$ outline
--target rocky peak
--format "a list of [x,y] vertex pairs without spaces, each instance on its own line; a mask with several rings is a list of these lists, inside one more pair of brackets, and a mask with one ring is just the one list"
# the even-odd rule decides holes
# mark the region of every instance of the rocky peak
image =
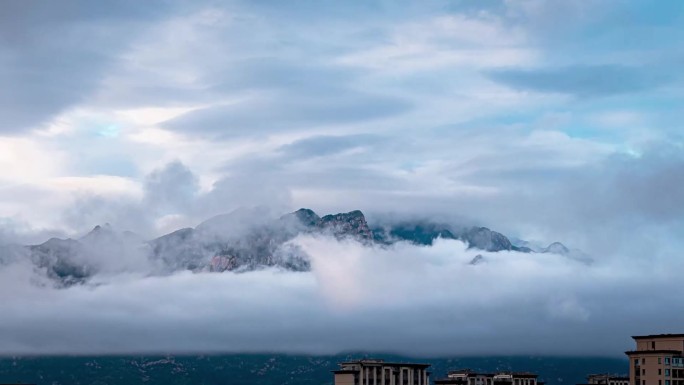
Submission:
[[337,236],[344,236],[349,235],[357,237],[364,240],[373,240],[373,234],[366,221],[364,214],[360,210],[356,210],[346,213],[342,213],[327,215],[321,218],[319,227],[330,231]]
[[319,228],[321,219],[313,210],[302,208],[296,211],[281,216],[276,226],[288,238],[292,238],[303,232],[310,232]]
[[321,220],[321,219],[312,209],[302,208],[291,214],[296,218],[304,225],[307,227],[311,227],[318,226]]
[[511,243],[505,235],[491,230],[485,227],[473,227],[463,233],[461,237],[462,240],[467,242],[470,248],[475,248],[487,251],[494,251],[510,250],[513,248]]
[[115,232],[112,227],[108,222],[103,225],[97,225],[89,232],[78,240],[85,243],[89,243],[91,242],[100,240],[104,238],[111,238],[115,237]]

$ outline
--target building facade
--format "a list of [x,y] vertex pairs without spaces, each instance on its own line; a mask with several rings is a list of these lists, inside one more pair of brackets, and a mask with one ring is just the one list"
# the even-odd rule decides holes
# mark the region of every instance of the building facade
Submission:
[[684,334],[661,334],[657,335],[633,336],[636,344],[636,350],[625,352],[630,360],[630,372],[629,377],[630,381],[630,385],[684,385]]
[[624,376],[620,376],[608,374],[592,374],[587,377],[587,383],[577,385],[630,385],[629,377]]
[[429,385],[429,364],[403,363],[392,363],[381,360],[366,359],[341,363],[339,370],[334,371],[334,385]]
[[436,380],[434,385],[543,385],[544,383],[538,381],[538,375],[533,373],[523,372],[508,372],[486,373],[478,373],[468,369],[461,369],[463,370],[450,371],[446,378]]

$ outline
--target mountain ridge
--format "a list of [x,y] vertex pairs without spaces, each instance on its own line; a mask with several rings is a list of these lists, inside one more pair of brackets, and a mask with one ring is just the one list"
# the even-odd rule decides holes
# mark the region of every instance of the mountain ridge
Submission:
[[[41,244],[24,246],[31,261],[59,286],[64,287],[83,283],[99,272],[128,272],[140,263],[155,274],[166,274],[181,270],[216,272],[242,272],[271,267],[277,267],[292,271],[309,271],[311,267],[309,258],[303,250],[288,242],[301,234],[325,234],[339,239],[350,238],[369,246],[387,247],[398,242],[406,242],[420,246],[430,246],[438,239],[458,240],[466,243],[468,248],[489,252],[514,251],[525,253],[549,253],[563,255],[584,262],[591,261],[585,254],[568,248],[560,242],[553,242],[549,246],[535,250],[529,247],[515,244],[503,234],[481,226],[460,227],[449,224],[423,220],[403,221],[371,227],[360,210],[321,216],[311,209],[303,208],[275,218],[263,208],[237,210],[209,218],[193,228],[182,228],[147,241],[131,231],[118,231],[108,224],[95,226],[89,233],[77,239],[52,238]],[[529,243],[517,239],[517,243]]]

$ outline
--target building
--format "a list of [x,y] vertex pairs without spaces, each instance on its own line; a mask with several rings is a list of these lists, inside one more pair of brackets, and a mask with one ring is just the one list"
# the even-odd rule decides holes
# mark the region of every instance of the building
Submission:
[[461,369],[463,370],[450,371],[446,378],[436,380],[434,385],[543,385],[543,382],[538,381],[538,375],[526,372],[508,372],[486,373],[478,373],[468,369]]
[[430,373],[426,370],[431,366],[428,364],[406,363],[392,363],[381,360],[368,359],[346,362],[340,364],[340,369],[334,371],[334,385],[429,385],[429,377]]
[[629,381],[629,377],[606,374],[592,374],[587,377],[587,383],[583,384],[576,384],[579,385],[630,385]]
[[636,343],[636,350],[625,352],[630,360],[629,371],[630,385],[684,385],[684,362],[683,358],[684,350],[684,334],[660,334],[658,335],[632,336]]

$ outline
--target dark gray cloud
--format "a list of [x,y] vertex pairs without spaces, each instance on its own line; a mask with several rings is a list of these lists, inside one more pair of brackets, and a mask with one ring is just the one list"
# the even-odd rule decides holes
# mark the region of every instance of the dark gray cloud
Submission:
[[559,68],[527,69],[506,69],[488,72],[488,75],[491,79],[516,89],[543,92],[568,94],[579,97],[598,97],[630,93],[649,90],[666,84],[671,77],[655,68],[645,68],[616,65],[596,65],[592,66],[577,65]]
[[4,91],[0,93],[0,113],[3,117],[0,127],[0,132],[15,133],[34,128],[65,109],[87,99],[99,85],[107,70],[117,65],[119,53],[125,48],[131,39],[141,33],[148,24],[168,12],[170,7],[168,2],[159,2],[154,5],[146,2],[124,1],[108,4],[74,0],[57,3],[45,3],[33,1],[9,0],[0,4],[0,81],[3,85]]

